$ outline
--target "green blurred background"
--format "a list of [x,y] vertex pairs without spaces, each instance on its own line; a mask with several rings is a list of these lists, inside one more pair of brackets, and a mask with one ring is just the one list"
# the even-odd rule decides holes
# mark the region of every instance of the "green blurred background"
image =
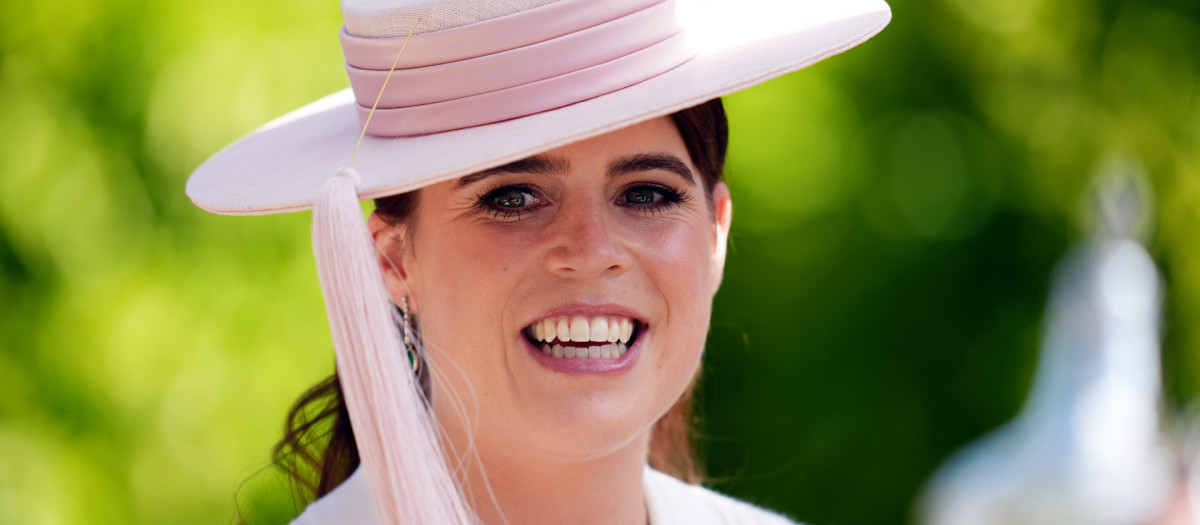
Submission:
[[[1200,251],[1195,242],[1200,220],[1200,4],[1193,0],[896,0],[892,25],[866,45],[802,72],[727,98],[733,132],[729,179],[737,205],[726,285],[717,299],[702,389],[704,445],[715,487],[816,524],[907,524],[923,482],[948,453],[1015,415],[1033,371],[1050,273],[1058,257],[1088,233],[1083,205],[1094,175],[1115,158],[1141,167],[1156,199],[1149,244],[1167,283],[1164,353],[1167,412],[1176,420],[1200,389]],[[333,368],[329,337],[310,251],[308,213],[230,219],[199,211],[182,194],[189,171],[226,143],[273,117],[345,85],[336,33],[341,18],[334,0],[183,2],[43,0],[0,3],[0,524],[161,523],[281,522],[295,512],[267,459],[290,401]]]

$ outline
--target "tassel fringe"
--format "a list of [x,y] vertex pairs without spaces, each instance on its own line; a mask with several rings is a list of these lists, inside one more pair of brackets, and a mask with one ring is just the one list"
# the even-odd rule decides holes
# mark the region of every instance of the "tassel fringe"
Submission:
[[363,468],[368,477],[381,524],[472,524],[476,523],[449,470],[435,432],[434,421],[419,392],[420,388],[408,363],[388,299],[373,242],[365,224],[356,191],[361,178],[353,168],[345,168],[324,185],[313,207],[313,241],[315,258],[326,303],[341,382]]

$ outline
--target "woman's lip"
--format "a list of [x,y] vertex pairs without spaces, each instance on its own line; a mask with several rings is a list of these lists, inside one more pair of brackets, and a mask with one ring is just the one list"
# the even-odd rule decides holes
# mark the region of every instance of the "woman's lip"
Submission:
[[645,337],[639,336],[628,348],[626,354],[616,359],[566,358],[556,358],[544,353],[526,338],[522,338],[530,354],[542,367],[555,372],[578,375],[605,374],[619,374],[631,369],[640,355],[640,351]]
[[624,317],[639,321],[644,325],[646,322],[644,317],[634,310],[618,304],[611,303],[601,304],[575,303],[553,308],[532,319],[528,320],[523,326],[528,327],[534,323],[549,318],[579,315],[587,317],[601,316]]

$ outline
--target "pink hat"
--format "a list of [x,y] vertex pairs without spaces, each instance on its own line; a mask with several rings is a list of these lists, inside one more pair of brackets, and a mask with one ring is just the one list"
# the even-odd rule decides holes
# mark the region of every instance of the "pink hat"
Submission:
[[285,115],[223,149],[198,168],[187,182],[187,194],[199,207],[221,214],[261,214],[309,209],[322,184],[348,162],[367,114],[409,31],[416,27],[374,116],[354,164],[362,178],[357,193],[363,199],[387,196],[514,161],[552,148],[683,109],[802,68],[857,45],[880,31],[891,18],[884,0],[522,0],[342,0],[345,23],[341,35],[351,86]]
[[200,208],[223,214],[263,214],[314,208],[314,248],[332,330],[339,375],[359,452],[381,520],[386,523],[473,523],[472,512],[461,496],[441,450],[436,428],[409,367],[358,200],[384,197],[511,162],[563,145],[681,110],[804,67],[863,42],[881,30],[891,18],[884,0],[341,0],[345,24],[341,36],[351,87],[291,112],[231,144],[198,167],[187,183],[187,194]]

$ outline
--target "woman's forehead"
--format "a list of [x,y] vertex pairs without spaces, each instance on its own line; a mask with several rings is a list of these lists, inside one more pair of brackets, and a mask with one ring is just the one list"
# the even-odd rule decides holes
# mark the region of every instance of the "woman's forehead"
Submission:
[[696,184],[696,170],[692,163],[683,140],[673,122],[667,117],[660,117],[601,135],[555,148],[542,153],[462,177],[455,181],[455,187],[463,187],[502,174],[518,173],[544,175],[566,175],[575,170],[586,170],[593,171],[597,168],[611,176],[615,176],[644,171],[661,170],[678,174],[689,184]]

